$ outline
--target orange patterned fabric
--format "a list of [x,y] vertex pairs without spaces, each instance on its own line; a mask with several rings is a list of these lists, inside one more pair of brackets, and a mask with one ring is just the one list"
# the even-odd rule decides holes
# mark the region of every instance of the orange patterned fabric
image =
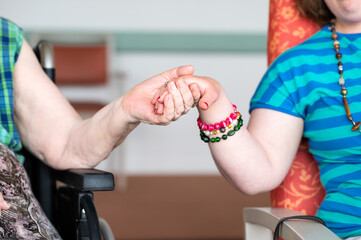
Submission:
[[[293,164],[288,174],[279,187],[271,191],[272,207],[290,208],[310,215],[314,215],[318,207],[322,201],[325,195],[325,191],[320,182],[319,174],[319,170],[316,162],[308,151],[308,147],[305,140],[301,144]],[[311,21],[301,16],[296,7],[294,0],[270,0],[269,17],[269,24],[267,48],[268,62],[269,64],[280,54],[286,50],[302,42],[321,28]]]
[[268,61],[269,64],[280,54],[286,50],[300,43],[312,35],[320,29],[315,23],[306,18],[301,16],[295,4],[295,0],[270,0],[269,9],[269,19],[268,40],[267,44],[268,50],[267,49]]
[[305,140],[301,144],[291,168],[287,176],[279,186],[271,192],[271,196],[272,206],[275,207],[287,208],[299,211],[309,215],[314,215],[318,207],[321,203],[325,195],[325,191],[320,182],[319,170],[317,164],[312,155],[308,150],[308,146]]

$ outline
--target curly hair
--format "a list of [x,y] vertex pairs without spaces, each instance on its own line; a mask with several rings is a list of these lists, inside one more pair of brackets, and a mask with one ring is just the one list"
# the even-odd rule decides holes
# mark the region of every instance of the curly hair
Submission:
[[303,15],[311,19],[321,26],[323,26],[330,23],[333,18],[334,20],[335,16],[334,15],[329,9],[325,3],[324,0],[296,0],[296,5],[301,13]]

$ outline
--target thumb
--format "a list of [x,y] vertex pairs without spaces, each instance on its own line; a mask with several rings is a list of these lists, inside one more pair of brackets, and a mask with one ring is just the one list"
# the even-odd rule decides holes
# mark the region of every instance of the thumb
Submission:
[[219,96],[218,90],[217,92],[215,88],[206,88],[202,94],[202,96],[200,100],[199,101],[198,105],[201,109],[206,110],[210,107],[218,100]]
[[184,65],[186,66],[181,66],[177,68],[176,69],[177,76],[178,76],[191,75],[194,73],[194,67],[191,65]]
[[219,99],[220,93],[222,89],[221,85],[215,80],[211,78],[207,77],[202,77],[190,75],[186,76],[184,76],[180,79],[186,80],[185,81],[188,85],[194,83],[195,83],[199,86],[200,94],[201,92],[201,97],[198,103],[198,105],[201,109],[206,110],[214,103]]
[[164,72],[159,75],[164,77],[163,78],[169,81],[175,80],[176,79],[182,76],[187,75],[192,75],[194,72],[194,67],[191,65],[184,65],[186,66],[182,66],[174,68],[170,70]]

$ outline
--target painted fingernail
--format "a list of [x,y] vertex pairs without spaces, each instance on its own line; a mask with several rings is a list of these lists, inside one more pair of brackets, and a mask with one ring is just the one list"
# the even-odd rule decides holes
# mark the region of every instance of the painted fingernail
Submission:
[[209,106],[207,102],[204,102],[205,106],[206,104],[206,108],[207,110]]

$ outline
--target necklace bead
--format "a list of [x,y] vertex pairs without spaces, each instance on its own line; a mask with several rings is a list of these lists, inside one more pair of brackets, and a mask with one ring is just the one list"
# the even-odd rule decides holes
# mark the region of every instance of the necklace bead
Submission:
[[343,65],[341,61],[342,55],[339,51],[340,49],[340,43],[337,39],[338,36],[335,32],[335,21],[331,21],[331,28],[330,28],[332,32],[331,38],[335,41],[333,43],[336,53],[336,57],[339,62],[338,63],[338,73],[340,74],[339,83],[342,87],[340,92],[343,97],[342,96],[344,106],[348,120],[350,120],[351,121],[353,126],[352,126],[351,130],[354,131],[358,130],[361,132],[360,128],[361,124],[361,122],[354,122],[349,106],[346,96],[348,92],[345,86],[345,80],[343,76],[343,69],[344,71]]
[[335,32],[333,32],[331,37],[332,37],[333,40],[336,40],[338,36],[337,35]]
[[342,87],[343,85],[344,87],[345,81],[343,77],[342,75],[339,79],[339,83]]
[[348,95],[347,94],[347,89],[343,87],[341,90],[341,94],[344,96]]
[[339,61],[341,60],[342,56],[343,55],[339,52],[337,52],[336,57]]
[[352,128],[352,131],[355,131],[359,129],[361,124],[361,122],[357,122],[357,124],[356,122]]

